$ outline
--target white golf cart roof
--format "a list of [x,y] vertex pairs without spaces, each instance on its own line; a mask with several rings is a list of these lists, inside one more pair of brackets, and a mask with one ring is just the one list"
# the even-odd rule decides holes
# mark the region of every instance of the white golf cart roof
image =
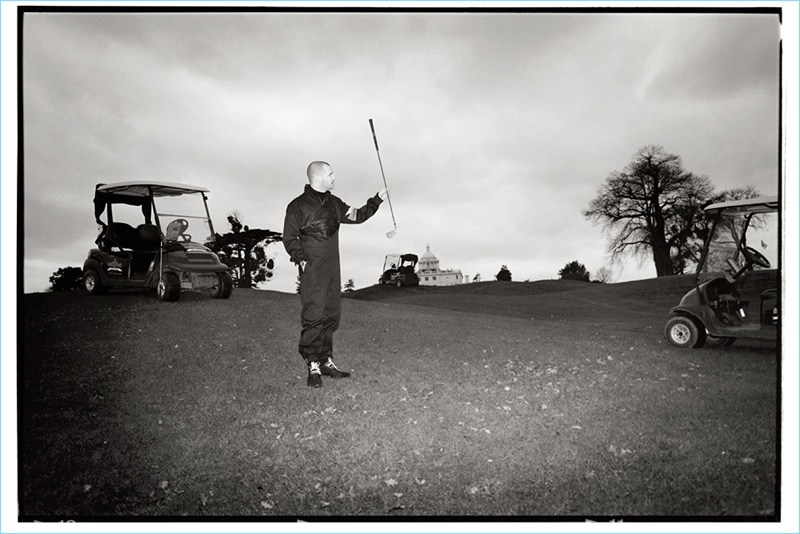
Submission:
[[755,198],[716,203],[708,206],[703,210],[710,213],[717,213],[722,211],[740,213],[766,213],[778,211],[779,206],[778,196],[767,196]]
[[135,197],[140,197],[149,196],[151,191],[153,196],[157,197],[164,196],[173,196],[199,192],[206,193],[210,192],[207,188],[186,184],[163,182],[149,182],[129,181],[106,184],[98,187],[96,191],[118,195],[127,195]]

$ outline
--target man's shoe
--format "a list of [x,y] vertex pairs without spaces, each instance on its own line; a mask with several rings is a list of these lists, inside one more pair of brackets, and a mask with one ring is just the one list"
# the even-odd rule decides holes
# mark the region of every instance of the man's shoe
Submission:
[[321,366],[321,371],[323,375],[331,377],[335,379],[342,378],[346,378],[350,377],[351,373],[339,370],[330,358],[326,363]]
[[320,366],[319,362],[310,362],[309,367],[307,382],[307,386],[310,387],[318,388],[322,386]]

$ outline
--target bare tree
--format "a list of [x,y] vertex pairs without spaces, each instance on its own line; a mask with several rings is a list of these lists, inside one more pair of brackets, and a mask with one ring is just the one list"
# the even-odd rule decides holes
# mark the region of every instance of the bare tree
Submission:
[[595,281],[602,283],[612,283],[614,276],[613,270],[606,266],[598,268],[595,274]]
[[622,172],[614,171],[607,178],[583,215],[596,224],[602,224],[609,237],[608,248],[612,261],[618,261],[627,254],[643,257],[652,256],[658,277],[682,273],[690,256],[687,251],[699,220],[703,217],[702,209],[707,203],[713,189],[709,177],[696,175],[684,169],[679,156],[666,153],[661,146],[649,145],[640,149]]

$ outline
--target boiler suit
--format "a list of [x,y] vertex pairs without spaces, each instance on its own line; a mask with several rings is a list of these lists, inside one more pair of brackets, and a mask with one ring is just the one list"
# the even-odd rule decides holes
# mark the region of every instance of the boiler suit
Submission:
[[340,224],[359,224],[370,218],[377,210],[382,201],[378,195],[367,200],[366,204],[357,210],[355,221],[345,216],[351,207],[329,192],[319,193],[306,184],[303,194],[292,200],[287,207],[283,233],[283,242],[290,259],[298,265],[303,261],[307,262],[304,270],[300,268],[300,290],[302,306],[301,317],[302,330],[298,347],[300,353],[307,363],[314,362],[324,363],[333,356],[333,333],[339,326],[341,311],[341,281],[338,234]]

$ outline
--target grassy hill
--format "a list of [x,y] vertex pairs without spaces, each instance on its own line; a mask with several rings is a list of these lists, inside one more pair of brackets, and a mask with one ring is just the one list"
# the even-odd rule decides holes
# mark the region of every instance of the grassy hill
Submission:
[[98,518],[111,521],[161,517],[222,521],[237,516],[279,521],[436,518],[478,521],[572,519],[714,518],[776,520],[779,402],[777,393],[779,354],[775,344],[742,341],[729,348],[673,349],[662,337],[667,311],[691,284],[690,278],[675,278],[607,285],[557,281],[470,284],[447,288],[372,287],[357,291],[343,302],[343,322],[334,342],[337,365],[354,373],[351,379],[325,380],[322,389],[306,388],[304,364],[297,353],[300,306],[298,295],[237,289],[229,300],[213,300],[206,295],[185,293],[177,303],[159,303],[153,292],[114,292],[98,298],[79,293],[32,294],[21,297],[19,356],[21,398],[20,512],[25,519],[49,520]]
[[398,288],[392,285],[376,285],[345,294],[347,298],[370,301],[390,301],[395,304],[411,304],[459,311],[536,319],[567,318],[571,320],[592,322],[600,319],[625,321],[627,317],[647,315],[655,321],[666,320],[670,308],[678,304],[685,293],[694,287],[694,275],[683,275],[615,284],[600,284],[569,280],[549,280],[530,282],[504,282],[492,281],[450,286],[423,286]]
[[618,296],[622,295],[644,297],[654,294],[676,296],[680,297],[694,285],[694,275],[680,275],[674,276],[610,284],[601,284],[570,280],[545,280],[529,282],[508,282],[490,281],[447,286],[422,286],[398,288],[392,285],[375,285],[348,293],[348,297],[366,300],[382,300],[388,298],[395,298],[405,293],[413,295],[425,296],[438,294],[471,295],[518,296],[577,291]]

